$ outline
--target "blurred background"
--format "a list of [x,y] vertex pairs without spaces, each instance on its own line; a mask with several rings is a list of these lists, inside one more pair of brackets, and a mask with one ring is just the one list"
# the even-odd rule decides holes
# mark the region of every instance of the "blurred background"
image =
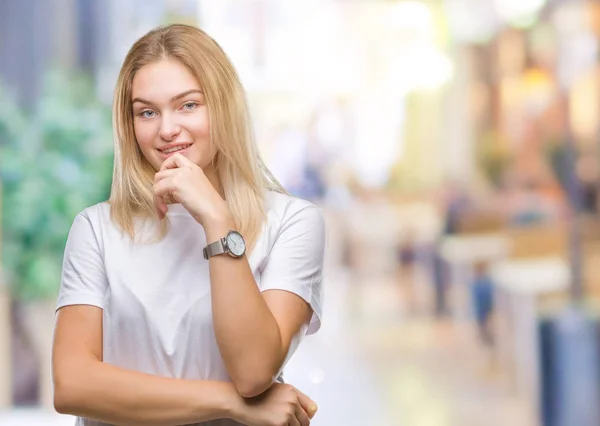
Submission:
[[214,37],[232,59],[247,90],[260,149],[272,171],[292,193],[321,205],[328,223],[325,319],[320,333],[305,340],[286,371],[287,380],[317,400],[321,409],[312,424],[332,426],[595,426],[600,425],[600,330],[596,305],[600,295],[600,2],[589,0],[137,0],[0,0],[0,164],[2,269],[0,279],[0,425],[71,425],[73,418],[53,414],[49,366],[55,302],[66,235],[77,211],[108,198],[112,171],[111,98],[119,67],[133,41],[155,26],[176,22],[198,25]]

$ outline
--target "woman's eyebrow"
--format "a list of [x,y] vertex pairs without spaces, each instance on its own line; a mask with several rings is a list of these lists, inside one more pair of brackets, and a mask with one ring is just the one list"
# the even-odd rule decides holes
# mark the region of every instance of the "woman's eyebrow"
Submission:
[[[203,93],[201,90],[197,89],[192,89],[187,91],[186,91],[174,96],[170,99],[170,102],[172,102],[185,97],[193,93],[198,93],[202,94]],[[153,104],[151,102],[138,97],[137,97],[132,100],[132,104],[137,102],[142,103],[149,105]]]
[[191,89],[173,97],[172,97],[170,101],[172,102],[180,99],[189,95],[193,93],[198,93],[202,94],[203,93],[201,90],[197,89]]

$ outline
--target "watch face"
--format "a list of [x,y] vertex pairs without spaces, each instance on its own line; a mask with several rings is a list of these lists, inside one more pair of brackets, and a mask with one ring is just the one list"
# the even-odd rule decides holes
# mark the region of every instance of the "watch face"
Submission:
[[245,252],[246,247],[245,246],[245,242],[241,234],[232,230],[227,236],[227,245],[231,254],[237,257],[241,257]]

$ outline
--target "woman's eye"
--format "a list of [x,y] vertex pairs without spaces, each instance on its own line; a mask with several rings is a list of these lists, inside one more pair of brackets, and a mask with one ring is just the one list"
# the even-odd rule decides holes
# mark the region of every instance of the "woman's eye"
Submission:
[[152,118],[155,114],[155,112],[150,110],[144,110],[139,113],[140,116],[144,118]]
[[185,110],[193,110],[197,105],[197,103],[195,102],[188,102],[184,104],[183,104],[182,108]]

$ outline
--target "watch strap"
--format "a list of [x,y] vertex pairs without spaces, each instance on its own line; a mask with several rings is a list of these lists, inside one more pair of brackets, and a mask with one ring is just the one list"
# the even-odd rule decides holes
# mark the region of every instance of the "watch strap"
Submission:
[[204,258],[208,260],[210,258],[214,256],[222,254],[226,252],[225,247],[225,238],[221,238],[221,239],[209,244],[205,248],[204,246],[203,252]]

